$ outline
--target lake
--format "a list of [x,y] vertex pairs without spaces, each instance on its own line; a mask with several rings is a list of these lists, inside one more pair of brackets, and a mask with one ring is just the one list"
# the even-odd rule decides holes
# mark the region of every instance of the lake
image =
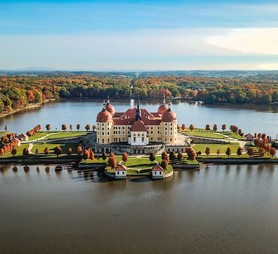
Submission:
[[[249,133],[262,132],[275,138],[278,133],[278,106],[225,106],[221,105],[215,106],[208,106],[200,104],[184,102],[177,102],[172,104],[172,109],[176,112],[179,124],[184,123],[187,127],[191,124],[197,127],[205,128],[205,124],[210,124],[212,129],[214,124],[217,124],[219,129],[221,129],[222,124],[226,124],[228,129],[231,124],[237,125],[245,133]],[[101,111],[103,102],[100,100],[68,100],[45,104],[39,109],[25,111],[0,119],[0,130],[7,126],[10,131],[18,133],[25,132],[39,123],[45,131],[45,124],[51,124],[52,130],[61,130],[61,126],[64,122],[69,127],[72,123],[74,130],[79,123],[83,129],[87,123],[95,125],[97,113]],[[117,111],[124,111],[128,109],[131,104],[135,104],[138,102],[130,101],[112,100],[111,102]],[[150,101],[141,101],[141,106],[152,112],[156,112],[161,102],[149,100]]]
[[[174,172],[173,178],[153,182],[147,178],[131,178],[121,181],[111,181],[98,172],[63,171],[59,173],[54,172],[55,165],[36,165],[32,166],[10,165],[0,165],[0,253],[146,253],[268,253],[278,253],[277,237],[278,233],[278,165],[207,165],[198,170]],[[276,107],[243,106],[232,107],[199,105],[194,103],[180,102],[171,106],[177,114],[179,123],[192,124],[198,127],[203,127],[208,123],[212,125],[216,123],[220,128],[223,123],[237,125],[245,132],[264,132],[275,137],[278,129],[278,116]],[[61,123],[85,126],[88,122],[94,125],[97,113],[102,109],[102,101],[77,100],[57,102],[46,104],[39,109],[19,113],[0,120],[1,130],[6,124],[9,130],[16,132],[24,132],[38,124],[44,126],[49,122],[52,129],[61,129]],[[130,101],[111,101],[117,111],[125,111],[130,105]],[[141,105],[151,111],[156,111],[159,103],[152,101],[142,101]]]
[[95,172],[85,174],[77,171],[56,173],[53,166],[38,165],[28,167],[0,166],[0,198],[1,202],[0,217],[0,253],[214,253],[278,253],[277,237],[278,233],[278,174],[276,165],[207,166],[198,171],[189,171],[175,172],[173,178],[160,181],[152,181],[147,178],[131,178],[121,181],[108,181],[102,174]]

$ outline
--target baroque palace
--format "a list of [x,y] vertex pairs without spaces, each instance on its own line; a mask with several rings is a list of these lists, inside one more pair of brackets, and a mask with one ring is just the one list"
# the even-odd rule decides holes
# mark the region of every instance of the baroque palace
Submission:
[[116,112],[114,107],[108,99],[103,105],[102,111],[98,113],[96,121],[97,122],[96,143],[103,148],[113,148],[118,150],[119,152],[126,151],[130,153],[147,153],[151,151],[157,152],[157,150],[165,149],[165,147],[172,147],[171,151],[173,150],[177,151],[184,150],[185,144],[181,145],[177,145],[178,138],[177,137],[177,118],[175,112],[171,110],[171,105],[166,104],[164,99],[163,104],[159,106],[157,112],[149,112],[140,106],[140,103],[138,99],[137,107],[130,108],[125,112]]

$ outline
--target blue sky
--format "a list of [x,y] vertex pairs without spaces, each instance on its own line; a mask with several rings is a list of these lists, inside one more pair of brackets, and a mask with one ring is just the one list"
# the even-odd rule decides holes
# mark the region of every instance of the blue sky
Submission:
[[273,1],[255,1],[247,0],[221,1],[217,0],[157,1],[84,1],[0,1],[0,69],[37,68],[46,68],[66,70],[186,70],[199,69],[212,70],[231,69],[235,70],[278,69],[278,4]]

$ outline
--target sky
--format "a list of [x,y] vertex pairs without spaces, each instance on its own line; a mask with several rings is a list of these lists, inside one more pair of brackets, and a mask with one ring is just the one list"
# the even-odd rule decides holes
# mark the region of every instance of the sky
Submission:
[[66,1],[60,0],[30,1],[16,0],[10,1],[0,0],[0,70],[29,69],[108,71],[178,70],[278,70],[278,1],[238,0],[229,1],[221,0],[188,0],[172,1],[160,0],[144,1],[136,0],[108,1],[70,0]]

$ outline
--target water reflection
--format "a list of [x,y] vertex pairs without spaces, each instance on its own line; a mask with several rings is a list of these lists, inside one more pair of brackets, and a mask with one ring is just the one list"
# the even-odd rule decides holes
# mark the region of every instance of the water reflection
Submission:
[[16,165],[15,164],[12,168],[12,171],[16,174],[18,171],[18,169]]

